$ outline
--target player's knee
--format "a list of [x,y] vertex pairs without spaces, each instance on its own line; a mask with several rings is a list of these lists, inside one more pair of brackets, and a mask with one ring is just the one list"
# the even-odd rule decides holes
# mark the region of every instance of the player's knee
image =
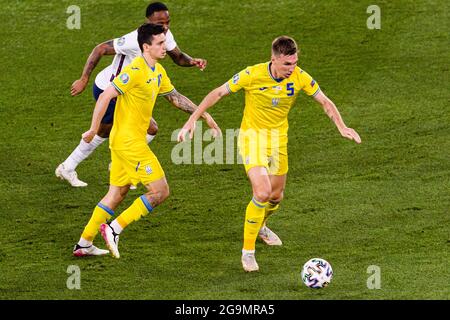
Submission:
[[128,190],[130,189],[123,188],[119,191],[118,198],[120,198],[120,201],[123,201],[127,195],[128,194]]
[[160,192],[160,196],[161,202],[165,201],[169,196],[170,194],[170,190],[168,185],[166,184],[164,188],[162,188]]
[[261,188],[257,190],[256,189],[253,195],[254,195],[255,199],[259,201],[260,202],[268,202],[270,198],[271,192],[269,188]]
[[282,191],[273,191],[270,196],[269,202],[270,201],[274,203],[279,203],[283,200],[284,196],[284,192]]
[[124,200],[124,196],[121,196],[120,193],[116,193],[112,194],[112,193],[106,196],[104,200],[102,200],[102,204],[106,205],[109,208],[113,210]]
[[160,204],[163,202],[169,197],[170,193],[169,186],[166,184],[162,186],[157,191],[152,194],[156,196],[156,200],[158,206]]
[[148,134],[151,135],[156,135],[158,131],[158,126],[157,122],[152,119],[150,122],[150,125],[147,131]]

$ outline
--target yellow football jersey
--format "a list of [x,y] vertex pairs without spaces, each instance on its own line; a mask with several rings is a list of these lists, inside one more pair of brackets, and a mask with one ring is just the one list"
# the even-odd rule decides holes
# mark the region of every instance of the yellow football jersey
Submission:
[[117,150],[125,150],[142,146],[147,146],[146,139],[146,135],[157,96],[169,94],[174,88],[163,67],[157,63],[154,68],[150,67],[142,56],[134,59],[112,82],[112,84],[120,94],[117,99],[114,115],[114,123],[110,135],[110,148]]
[[254,129],[254,130],[267,129],[269,130],[274,129],[279,130],[280,135],[287,135],[288,125],[288,114],[297,97],[298,93],[302,90],[308,95],[313,96],[317,94],[320,90],[318,83],[306,72],[297,66],[289,78],[283,79],[275,79],[272,75],[270,69],[271,62],[267,62],[248,67],[232,77],[226,84],[230,92],[236,92],[241,89],[245,89],[245,106],[244,113],[241,125],[241,130]]

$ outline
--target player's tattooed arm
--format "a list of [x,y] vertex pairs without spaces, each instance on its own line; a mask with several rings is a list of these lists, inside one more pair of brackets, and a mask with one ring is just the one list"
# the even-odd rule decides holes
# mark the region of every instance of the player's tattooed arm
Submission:
[[112,55],[116,54],[113,43],[113,40],[109,40],[96,46],[92,51],[87,60],[83,69],[81,77],[72,84],[71,89],[71,95],[74,96],[80,94],[84,90],[87,85],[89,81],[90,76],[100,60],[103,55]]
[[191,57],[183,52],[177,47],[170,51],[167,51],[168,55],[170,56],[174,63],[175,63],[180,66],[192,66],[190,62],[192,59]]
[[[183,95],[178,92],[174,89],[173,91],[165,96],[166,99],[179,109],[191,114],[195,112],[198,108],[193,102]],[[200,117],[204,119],[207,124],[212,130],[212,136],[217,137],[222,134],[220,128],[211,115],[204,111]]]
[[116,54],[113,43],[113,40],[109,40],[96,46],[91,53],[86,63],[84,68],[82,77],[85,76],[89,77],[97,65],[103,55],[114,55]]
[[[164,96],[169,102],[179,109],[183,111],[191,114],[196,110],[197,106],[189,99],[174,89],[172,92]],[[205,118],[205,115],[203,115],[203,118]]]
[[195,66],[202,70],[206,67],[207,63],[207,61],[203,59],[199,58],[193,58],[188,55],[180,50],[179,47],[175,47],[172,51],[166,51],[173,61],[175,63],[180,66],[187,67]]

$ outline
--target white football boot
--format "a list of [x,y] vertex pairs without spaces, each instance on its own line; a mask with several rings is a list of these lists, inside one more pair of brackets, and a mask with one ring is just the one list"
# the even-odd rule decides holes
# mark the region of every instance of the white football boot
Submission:
[[116,233],[114,231],[109,224],[102,224],[100,227],[100,231],[112,256],[117,259],[121,257],[120,256],[118,249],[119,235]]
[[69,182],[73,187],[86,187],[88,184],[78,179],[76,171],[73,170],[71,171],[65,169],[63,164],[61,164],[56,168],[55,173],[56,177],[60,178],[61,180],[65,180]]
[[267,245],[274,246],[281,246],[282,244],[282,242],[278,236],[266,226],[263,226],[260,230],[258,234],[258,235]]
[[83,247],[77,244],[76,244],[73,250],[73,255],[77,257],[92,256],[99,256],[108,254],[110,252],[107,250],[100,249],[92,245],[91,245],[87,247]]
[[246,272],[251,272],[260,270],[259,269],[259,267],[256,261],[255,256],[255,252],[253,251],[247,251],[243,250],[241,260],[243,268]]

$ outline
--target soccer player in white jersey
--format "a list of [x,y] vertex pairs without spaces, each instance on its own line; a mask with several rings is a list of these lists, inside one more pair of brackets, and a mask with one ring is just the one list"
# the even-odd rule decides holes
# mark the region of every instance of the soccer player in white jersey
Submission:
[[[71,95],[75,96],[81,93],[86,88],[91,74],[103,55],[115,55],[112,64],[97,74],[93,88],[93,94],[96,101],[100,95],[110,84],[113,79],[135,58],[141,55],[141,51],[137,39],[137,30],[135,30],[119,38],[102,43],[96,46],[90,55],[84,67],[81,78],[75,81],[71,87]],[[113,119],[116,100],[114,99],[109,105],[105,115],[102,120],[98,132],[90,143],[86,142],[82,139],[79,144],[73,151],[66,160],[57,167],[55,171],[56,176],[62,180],[66,180],[74,187],[84,187],[88,185],[79,179],[75,170],[77,166],[91,154],[101,144],[108,139],[113,123]],[[195,66],[202,70],[206,67],[208,61],[198,58],[192,58],[188,55],[180,50],[169,28],[170,22],[170,18],[168,9],[166,5],[160,2],[155,2],[149,4],[146,10],[147,23],[163,25],[166,38],[166,49],[168,54],[177,65],[186,67]],[[147,141],[149,144],[156,134],[158,129],[156,121],[152,117],[147,132]]]

